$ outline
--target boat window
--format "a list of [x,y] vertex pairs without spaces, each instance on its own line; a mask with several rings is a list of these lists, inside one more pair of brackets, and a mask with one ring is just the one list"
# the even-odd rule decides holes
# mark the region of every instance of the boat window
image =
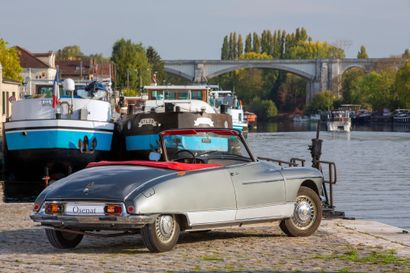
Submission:
[[36,89],[36,94],[43,96],[47,98],[51,98],[53,95],[53,86],[51,85],[46,85],[48,86],[42,85],[38,85]]
[[191,95],[192,99],[197,100],[202,100],[202,91],[200,90],[193,90],[192,92],[191,90]]

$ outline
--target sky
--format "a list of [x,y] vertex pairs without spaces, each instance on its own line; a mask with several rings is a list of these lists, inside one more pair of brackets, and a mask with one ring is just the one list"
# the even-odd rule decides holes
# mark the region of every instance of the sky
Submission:
[[0,0],[0,37],[8,42],[10,46],[18,45],[34,53],[60,49],[68,45],[79,45],[85,54],[101,53],[111,57],[113,43],[121,38],[130,39],[134,42],[141,42],[145,47],[153,46],[163,59],[220,59],[220,51],[224,36],[235,31],[245,36],[250,32],[260,33],[264,30],[282,29],[292,33],[297,27],[304,27],[313,40],[327,41],[332,44],[343,45],[348,57],[356,57],[361,44],[365,46],[369,57],[388,57],[402,54],[406,48],[410,48],[410,0],[201,0],[69,0],[65,1],[51,0]]

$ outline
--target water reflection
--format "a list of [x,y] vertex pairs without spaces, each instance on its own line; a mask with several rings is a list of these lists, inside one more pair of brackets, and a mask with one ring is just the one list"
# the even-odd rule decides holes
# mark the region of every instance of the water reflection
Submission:
[[[256,132],[284,132],[307,131],[316,131],[317,122],[304,122],[282,121],[279,122],[258,122],[257,128],[251,129],[251,131]],[[357,131],[390,132],[410,132],[410,124],[376,123],[371,123],[367,124],[353,124],[352,131]],[[321,122],[321,130],[326,132],[326,124],[323,122]]]

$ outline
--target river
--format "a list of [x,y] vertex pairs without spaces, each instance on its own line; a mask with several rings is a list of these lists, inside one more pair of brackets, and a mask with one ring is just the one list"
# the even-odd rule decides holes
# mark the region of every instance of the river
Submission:
[[[338,180],[334,190],[334,199],[336,210],[345,212],[346,216],[364,219],[371,219],[403,228],[410,228],[410,135],[407,128],[398,129],[406,132],[397,132],[365,127],[355,127],[351,133],[334,133],[321,131],[320,136],[324,141],[322,151],[322,159],[336,162],[338,176]],[[311,160],[308,146],[315,135],[315,125],[306,125],[298,130],[292,125],[266,124],[258,127],[258,132],[251,132],[248,137],[248,143],[256,155],[278,159],[288,160],[292,157],[299,157]],[[265,132],[272,129],[280,132]],[[288,130],[282,133],[281,130]]]

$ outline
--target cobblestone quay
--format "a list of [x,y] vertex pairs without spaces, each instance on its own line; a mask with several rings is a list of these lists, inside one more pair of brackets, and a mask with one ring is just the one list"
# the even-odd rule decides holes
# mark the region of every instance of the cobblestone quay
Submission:
[[[164,253],[149,253],[143,244],[139,235],[120,237],[107,239],[103,238],[86,237],[77,248],[70,250],[56,250],[49,244],[42,228],[30,220],[32,203],[11,204],[0,202],[0,272],[203,272],[215,271],[220,272],[410,272],[410,248],[408,243],[408,234],[397,232],[397,237],[391,239],[357,230],[353,224],[358,221],[338,220],[325,220],[318,231],[313,236],[301,238],[286,237],[279,229],[277,224],[246,226],[241,228],[218,230],[205,233],[183,233],[177,245],[172,251]],[[365,222],[360,222],[365,226],[370,226]],[[394,248],[395,254],[388,250]]]

